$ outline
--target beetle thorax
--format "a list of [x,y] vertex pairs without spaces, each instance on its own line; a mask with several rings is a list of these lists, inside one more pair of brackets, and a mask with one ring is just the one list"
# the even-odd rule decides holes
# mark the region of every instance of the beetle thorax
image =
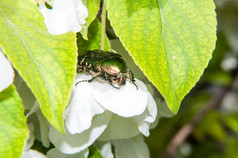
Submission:
[[118,75],[116,74],[120,73],[120,69],[116,66],[107,65],[103,65],[102,69],[107,73],[111,75]]

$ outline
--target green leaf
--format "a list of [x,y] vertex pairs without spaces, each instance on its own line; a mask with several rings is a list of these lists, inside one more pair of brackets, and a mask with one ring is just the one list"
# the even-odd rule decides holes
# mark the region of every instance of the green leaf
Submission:
[[0,0],[0,22],[1,26],[0,35],[0,44],[4,49],[4,51],[19,73],[26,82],[38,100],[40,104],[42,112],[53,126],[60,131],[63,132],[63,112],[68,102],[73,82],[75,77],[76,67],[76,53],[75,34],[71,32],[63,35],[57,36],[50,35],[44,25],[43,18],[38,9],[32,0],[7,0],[9,1]]
[[235,112],[234,114],[226,115],[225,115],[223,120],[227,127],[228,127],[236,133],[238,134],[238,114]]
[[23,153],[23,148],[25,144],[25,141],[28,135],[28,129],[26,125],[26,120],[24,114],[24,109],[22,103],[22,101],[18,95],[14,86],[12,85],[0,93],[0,141],[1,139],[0,148],[0,157],[3,158],[8,158],[12,157],[16,158],[20,158]]
[[226,139],[224,141],[226,142],[225,147],[226,145],[225,149],[227,149],[223,152],[225,152],[225,155],[222,156],[225,158],[231,158],[236,156],[234,155],[238,155],[238,151],[237,149],[238,143],[237,138],[236,136],[238,135],[234,135],[233,137],[226,137]]
[[108,7],[108,17],[115,32],[125,47],[129,52],[137,64],[149,79],[158,89],[164,97],[170,109],[176,114],[182,100],[199,79],[208,63],[215,45],[216,35],[216,20],[215,7],[212,0],[160,0],[156,1],[150,0],[137,1],[131,0],[108,0],[107,9]]
[[89,148],[89,153],[88,158],[103,158],[100,152],[95,146],[91,145]]
[[[79,55],[83,54],[85,51],[89,50],[100,49],[101,39],[101,24],[100,24],[98,19],[95,19],[91,25],[90,24],[88,35],[88,40],[85,40],[82,36],[82,35],[78,33],[77,36],[77,41],[78,51]],[[108,38],[106,38],[105,41],[105,50],[109,51],[110,47]]]
[[88,34],[87,36],[88,30],[88,28],[93,21],[96,17],[99,10],[100,4],[100,0],[82,0],[83,4],[87,7],[88,11],[88,16],[86,20],[86,23],[83,28],[80,32],[85,40],[88,40]]
[[221,121],[220,114],[216,111],[210,111],[202,120],[197,126],[195,129],[195,133],[197,129],[199,131],[202,132],[204,139],[208,137],[204,137],[207,136],[209,136],[214,139],[220,141],[224,140],[225,136],[226,137],[224,128],[223,127],[221,123]]

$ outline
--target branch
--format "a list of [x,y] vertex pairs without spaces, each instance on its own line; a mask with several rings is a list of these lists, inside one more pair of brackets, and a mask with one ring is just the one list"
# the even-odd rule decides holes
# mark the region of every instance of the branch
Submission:
[[101,21],[101,50],[105,50],[105,38],[106,24],[106,1],[104,0],[102,6],[103,4],[102,8]]

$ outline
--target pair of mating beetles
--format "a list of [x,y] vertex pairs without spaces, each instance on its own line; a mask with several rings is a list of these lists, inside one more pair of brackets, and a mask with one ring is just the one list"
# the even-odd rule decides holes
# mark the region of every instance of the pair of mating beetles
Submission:
[[[137,87],[135,83],[134,76],[131,70],[127,67],[125,62],[121,55],[111,52],[104,51],[100,50],[89,50],[91,51],[86,51],[84,54],[79,56],[78,59],[78,66],[77,71],[79,72],[83,71],[86,72],[92,76],[92,79],[88,80],[85,80],[77,82],[76,85],[81,82],[90,82],[94,80],[95,79],[97,79],[103,82],[107,82],[115,88],[118,88],[126,83],[126,79],[128,79]],[[117,87],[113,86],[117,83],[119,87]]]

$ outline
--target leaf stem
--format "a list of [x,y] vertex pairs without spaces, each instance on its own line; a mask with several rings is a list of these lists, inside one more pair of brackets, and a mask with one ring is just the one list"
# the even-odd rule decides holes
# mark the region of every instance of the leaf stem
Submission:
[[103,3],[102,11],[101,18],[101,50],[105,50],[105,39],[106,25],[106,1],[104,0]]

